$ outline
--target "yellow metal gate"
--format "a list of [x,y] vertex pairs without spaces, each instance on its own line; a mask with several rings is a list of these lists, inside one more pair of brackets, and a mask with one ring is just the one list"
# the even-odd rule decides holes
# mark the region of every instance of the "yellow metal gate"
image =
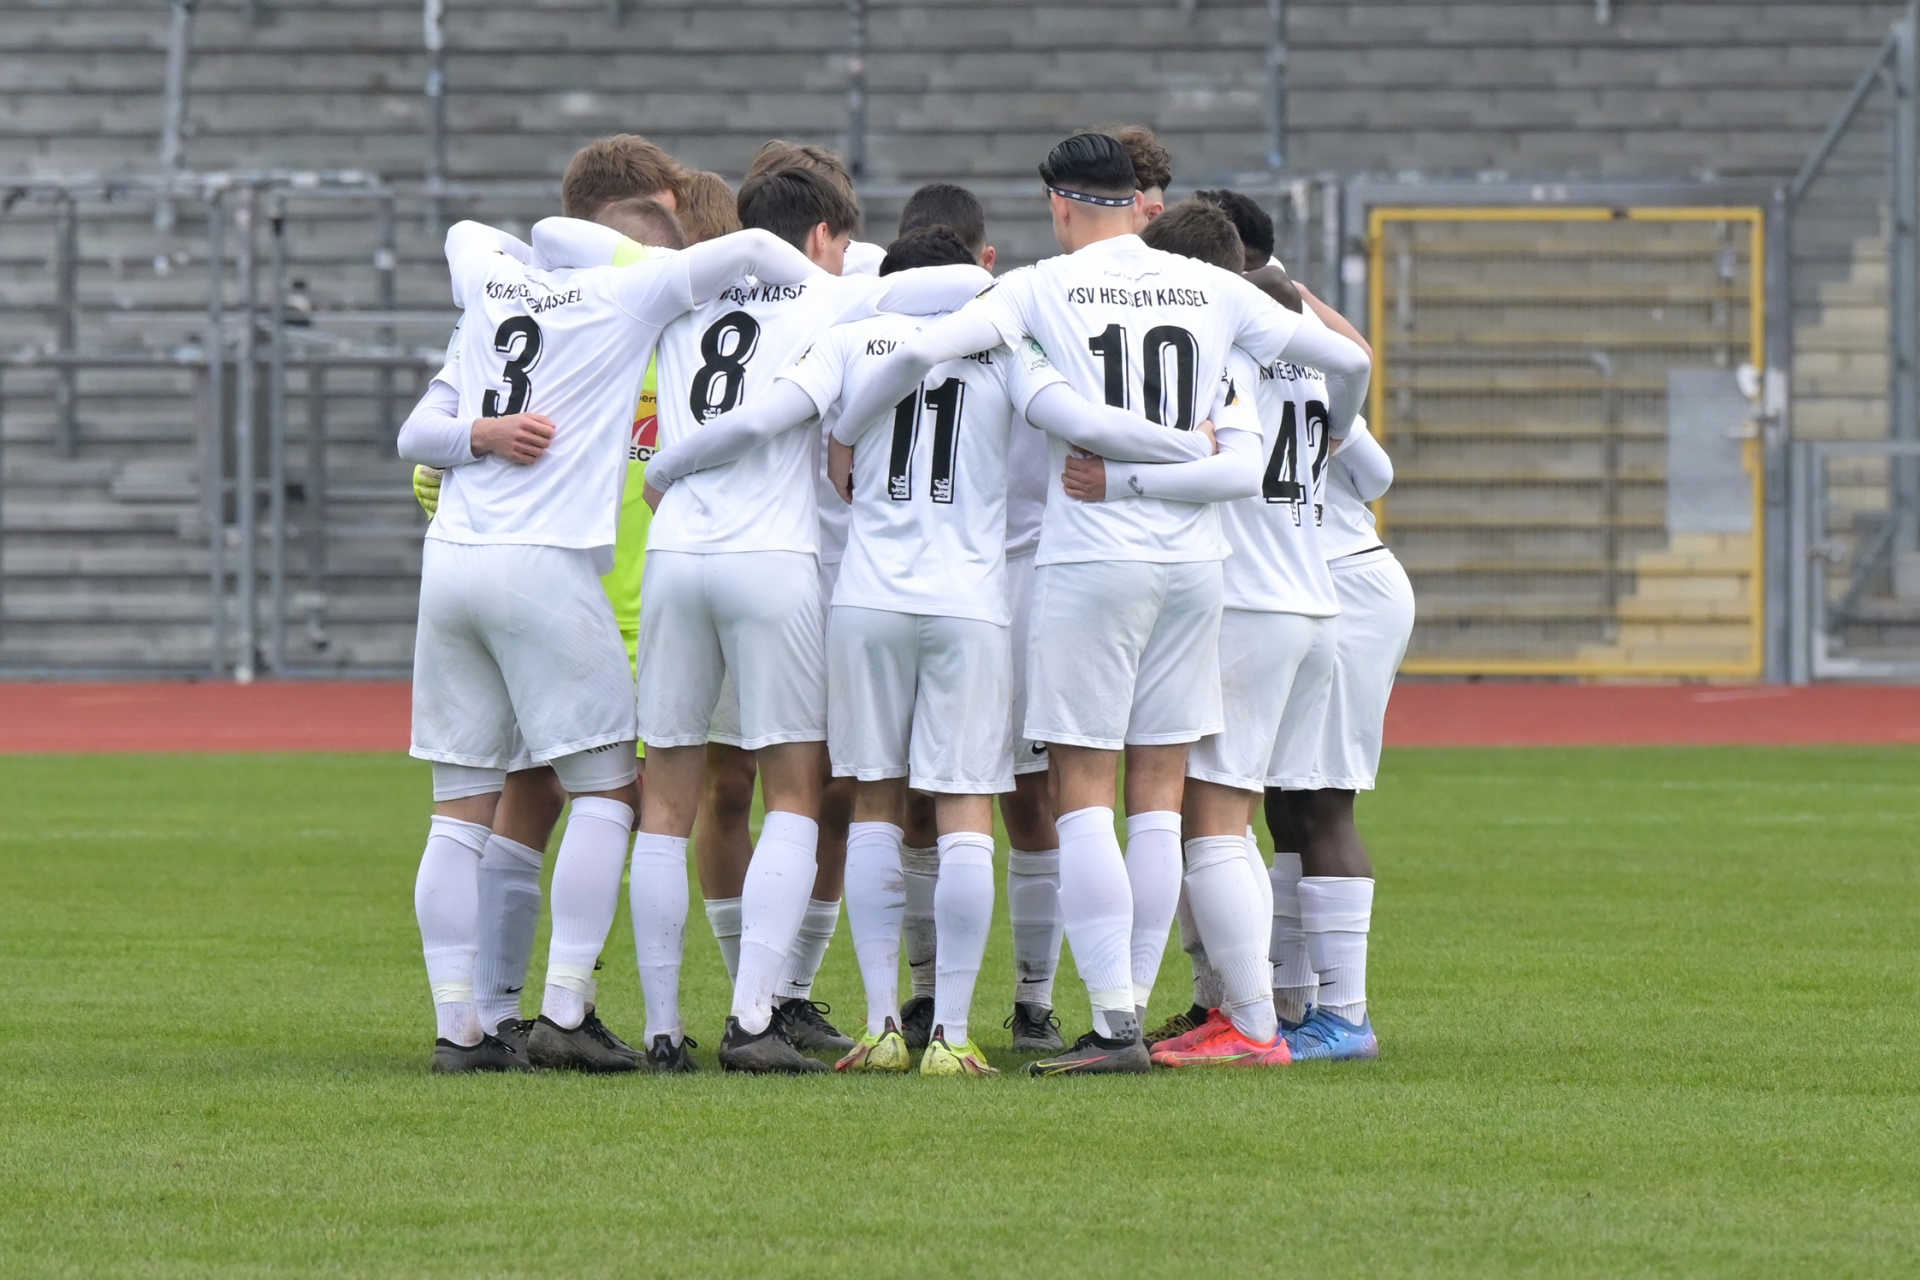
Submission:
[[1403,671],[1436,674],[1751,677],[1762,671],[1762,483],[1740,368],[1763,360],[1763,222],[1758,208],[1378,208],[1370,213],[1370,308],[1376,361],[1369,418],[1395,460],[1396,484],[1378,508],[1383,536],[1412,574],[1418,600],[1417,625]]

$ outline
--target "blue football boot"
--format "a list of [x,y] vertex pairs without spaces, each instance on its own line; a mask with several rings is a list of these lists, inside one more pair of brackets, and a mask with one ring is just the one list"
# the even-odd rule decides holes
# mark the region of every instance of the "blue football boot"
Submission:
[[1300,1026],[1284,1033],[1294,1062],[1318,1060],[1343,1061],[1376,1059],[1379,1053],[1379,1043],[1367,1015],[1357,1024],[1346,1021],[1323,1008],[1315,1008]]

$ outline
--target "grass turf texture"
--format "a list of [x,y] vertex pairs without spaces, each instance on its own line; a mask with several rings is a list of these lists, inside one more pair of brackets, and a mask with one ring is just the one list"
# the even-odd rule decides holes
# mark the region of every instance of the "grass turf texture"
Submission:
[[[0,1113],[0,1273],[15,1275],[1007,1274],[1349,1274],[1895,1274],[1920,1263],[1920,1116],[1914,935],[1920,750],[1884,749],[1401,750],[1360,815],[1382,873],[1372,986],[1386,1056],[1377,1065],[1112,1080],[735,1079],[710,1069],[727,993],[697,902],[690,921],[687,1005],[706,1071],[696,1078],[430,1078],[425,1071],[432,1026],[409,903],[427,794],[425,766],[388,756],[11,758],[0,762],[0,871],[9,922],[0,935],[14,1011]],[[977,1038],[1007,1068],[1005,901],[975,1006]],[[608,951],[601,1004],[614,1027],[637,1035],[639,1000],[624,906]],[[864,1005],[844,926],[818,986],[849,1024]],[[1172,946],[1153,1016],[1185,1005],[1185,961]],[[1068,1032],[1085,1027],[1085,998],[1068,971],[1060,987]]]

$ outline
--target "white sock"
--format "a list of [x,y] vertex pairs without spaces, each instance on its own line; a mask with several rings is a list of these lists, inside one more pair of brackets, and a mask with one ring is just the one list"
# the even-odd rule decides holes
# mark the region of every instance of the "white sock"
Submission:
[[1277,1031],[1277,1020],[1270,988],[1270,965],[1266,955],[1271,917],[1264,916],[1252,869],[1246,857],[1244,836],[1197,837],[1185,843],[1185,885],[1194,920],[1219,975],[1222,991],[1221,1008],[1247,1038],[1261,1044],[1271,1041]]
[[1169,811],[1153,811],[1129,816],[1125,865],[1132,892],[1131,965],[1135,1007],[1144,1008],[1149,1003],[1177,908],[1181,881],[1182,859],[1180,837],[1180,814]]
[[970,1008],[992,921],[994,893],[993,838],[983,833],[961,832],[939,836],[940,867],[935,904],[938,943],[935,1023],[943,1028],[949,1045],[957,1045],[967,1041]]
[[706,899],[705,910],[717,944],[720,949],[730,984],[736,980],[739,958],[741,923],[741,897],[720,899]]
[[1366,1016],[1366,973],[1368,936],[1375,883],[1371,877],[1304,877],[1299,883],[1299,899],[1306,944],[1319,980],[1317,1004],[1346,1021],[1359,1024]]
[[1276,851],[1270,873],[1273,907],[1269,955],[1272,968],[1271,980],[1279,1016],[1289,1023],[1299,1023],[1311,1007],[1318,982],[1308,953],[1302,925],[1298,888],[1301,881],[1301,858],[1297,852]]
[[906,907],[907,885],[901,862],[902,829],[890,823],[853,822],[849,829],[845,875],[845,897],[849,926],[866,993],[868,1034],[878,1035],[889,1017],[899,1021],[898,992],[902,921]]
[[1053,987],[1063,935],[1058,897],[1059,883],[1059,850],[1032,851],[1010,851],[1007,880],[1007,899],[1013,940],[1016,980],[1014,1000],[1051,1009],[1053,1001]]
[[1253,828],[1249,825],[1245,830],[1246,854],[1253,873],[1263,919],[1270,920],[1274,911],[1273,885],[1270,870],[1260,851]]
[[1192,915],[1188,888],[1183,881],[1176,917],[1180,932],[1182,949],[1188,956],[1193,970],[1193,1005],[1209,1010],[1221,1007],[1222,1000],[1220,975],[1209,960],[1203,940]]
[[905,934],[904,943],[915,998],[934,996],[937,942],[934,915],[934,903],[939,863],[937,848],[919,848],[903,847],[901,856],[906,888],[906,905],[903,925]]
[[813,819],[783,811],[768,811],[743,884],[740,956],[731,1012],[747,1034],[760,1034],[770,1022],[775,988],[804,917],[817,866],[818,823]]
[[809,999],[812,986],[838,924],[841,904],[839,899],[823,900],[809,898],[799,931],[776,990],[776,1000]]
[[650,1045],[656,1035],[668,1034],[677,1045],[684,1035],[679,996],[685,929],[690,903],[686,864],[689,839],[640,832],[634,839],[629,885],[630,903],[639,975],[646,1007],[645,1042]]
[[1133,895],[1120,845],[1114,833],[1112,809],[1091,806],[1059,817],[1056,824],[1061,840],[1059,901],[1065,935],[1088,991],[1096,1031],[1109,1038],[1138,1033],[1130,962]]
[[427,973],[436,1013],[437,1036],[459,1046],[473,1046],[484,1037],[475,1003],[474,978],[478,905],[478,864],[490,832],[486,826],[434,815],[416,878],[415,903]]
[[578,1027],[596,993],[593,973],[617,909],[619,892],[634,814],[628,805],[605,797],[585,796],[573,800],[568,824],[559,847],[550,891],[552,925],[546,989],[541,1013],[563,1028]]
[[477,951],[474,978],[477,1010],[482,1028],[494,1032],[503,1022],[521,1017],[520,997],[526,981],[541,902],[540,873],[544,855],[539,851],[493,832],[487,842],[478,867]]

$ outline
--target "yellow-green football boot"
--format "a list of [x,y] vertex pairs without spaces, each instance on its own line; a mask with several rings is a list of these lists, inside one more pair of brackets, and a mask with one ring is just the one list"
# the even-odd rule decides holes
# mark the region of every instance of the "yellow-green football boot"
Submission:
[[893,1018],[888,1016],[879,1035],[866,1033],[854,1044],[853,1048],[834,1064],[834,1070],[840,1072],[879,1073],[906,1073],[912,1069],[911,1053]]
[[921,1061],[920,1074],[927,1076],[995,1076],[1000,1074],[999,1070],[991,1065],[982,1051],[969,1040],[964,1040],[958,1045],[951,1045],[946,1038],[943,1026],[935,1026]]

